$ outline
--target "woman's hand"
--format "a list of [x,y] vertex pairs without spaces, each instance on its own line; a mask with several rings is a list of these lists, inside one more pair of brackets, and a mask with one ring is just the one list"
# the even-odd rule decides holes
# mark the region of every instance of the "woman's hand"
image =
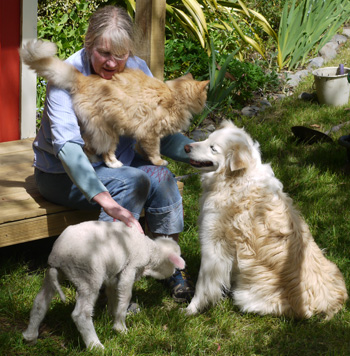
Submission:
[[95,196],[92,200],[99,204],[104,210],[108,215],[115,219],[122,221],[129,227],[131,227],[133,223],[140,232],[144,234],[144,232],[139,222],[133,215],[130,211],[124,208],[114,201],[109,192],[101,192]]

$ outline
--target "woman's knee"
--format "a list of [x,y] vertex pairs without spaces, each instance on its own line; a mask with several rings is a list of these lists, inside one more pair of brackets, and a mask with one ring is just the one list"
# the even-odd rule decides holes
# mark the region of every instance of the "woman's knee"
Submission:
[[[160,166],[142,166],[141,169],[146,173],[150,180],[150,192],[149,197],[150,201],[156,201],[156,206],[160,201],[164,201],[161,206],[167,205],[171,205],[181,200],[181,196],[178,190],[177,183],[172,172],[168,168]],[[149,201],[150,205],[154,205],[150,202]]]
[[147,174],[141,170],[137,169],[136,170],[128,183],[129,186],[130,184],[130,191],[131,191],[138,196],[143,198],[146,202],[147,197],[148,197],[151,185],[150,179],[149,178]]

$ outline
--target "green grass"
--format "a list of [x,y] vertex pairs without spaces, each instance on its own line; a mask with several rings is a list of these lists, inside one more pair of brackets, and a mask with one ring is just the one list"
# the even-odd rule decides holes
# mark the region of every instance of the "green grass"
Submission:
[[[180,312],[180,306],[173,302],[163,285],[151,279],[143,279],[134,286],[134,297],[141,306],[142,312],[127,318],[128,334],[122,335],[111,331],[111,320],[103,306],[97,306],[94,319],[96,330],[106,349],[104,355],[292,355],[350,355],[350,317],[349,304],[330,321],[325,321],[317,317],[307,320],[299,321],[283,318],[240,313],[230,300],[226,299],[199,316],[187,317]],[[271,163],[277,177],[283,182],[285,189],[300,209],[309,225],[317,243],[326,253],[328,258],[336,263],[343,273],[348,287],[350,286],[350,176],[343,174],[343,168],[346,162],[346,151],[336,142],[340,135],[350,134],[350,125],[333,135],[334,143],[321,143],[308,146],[296,144],[291,133],[291,126],[319,124],[322,132],[336,125],[350,120],[350,113],[346,107],[338,108],[323,107],[299,100],[297,95],[304,91],[312,92],[313,79],[311,75],[302,83],[293,96],[274,104],[272,108],[253,118],[236,116],[231,118],[237,125],[242,126],[261,144],[263,161]],[[64,287],[69,300],[65,306],[56,296],[41,327],[38,343],[32,347],[23,342],[21,335],[26,326],[33,300],[41,285],[46,263],[54,238],[40,241],[0,249],[0,355],[8,356],[17,355],[98,355],[102,352],[86,350],[70,316],[74,306],[74,289],[67,283]],[[198,201],[200,186],[198,174],[186,179],[184,189],[185,229],[181,237],[181,246],[191,274],[196,280],[200,261],[200,255],[197,231]],[[349,67],[350,49],[346,45],[336,60],[328,66],[342,62]],[[183,164],[172,164],[172,168],[177,175],[193,173],[193,169]]]

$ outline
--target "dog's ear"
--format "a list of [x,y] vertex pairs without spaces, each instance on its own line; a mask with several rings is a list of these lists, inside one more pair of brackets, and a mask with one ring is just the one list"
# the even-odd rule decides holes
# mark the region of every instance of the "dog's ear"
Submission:
[[237,128],[232,121],[228,120],[223,120],[220,125],[220,129],[227,128]]
[[252,152],[250,146],[241,142],[237,143],[233,143],[230,147],[226,156],[226,169],[232,172],[246,168],[248,168],[252,161]]
[[185,262],[182,257],[174,253],[171,253],[168,257],[170,262],[172,262],[176,268],[180,269],[184,269],[185,267]]

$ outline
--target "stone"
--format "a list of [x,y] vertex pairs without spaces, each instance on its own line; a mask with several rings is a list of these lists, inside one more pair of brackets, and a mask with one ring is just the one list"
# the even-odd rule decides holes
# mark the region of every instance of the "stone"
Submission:
[[347,37],[350,38],[350,28],[343,28],[343,30],[342,34]]
[[267,99],[263,99],[259,101],[259,103],[262,111],[263,110],[267,108],[267,107],[271,107],[272,105]]
[[321,57],[316,57],[310,60],[308,65],[306,69],[311,71],[311,70],[319,68],[324,64],[324,58],[320,56]]
[[252,117],[257,115],[259,113],[260,109],[259,107],[252,105],[254,106],[248,106],[243,108],[241,112],[244,116]]
[[216,128],[213,124],[211,124],[207,126],[206,129],[206,130],[210,132],[214,132]]
[[209,135],[209,133],[204,130],[200,129],[197,129],[193,130],[190,136],[195,141],[202,141],[206,139]]
[[336,35],[335,34],[331,40],[331,42],[336,42],[337,44],[341,44],[346,42],[347,41],[347,37],[343,35],[337,34]]
[[294,74],[288,74],[286,80],[287,85],[292,87],[296,87],[299,83],[301,78],[298,75]]
[[338,44],[335,42],[328,42],[320,49],[319,54],[319,55],[323,57],[325,62],[335,58],[337,54],[337,53],[336,49],[338,48]]
[[307,70],[299,70],[301,71],[298,71],[294,74],[298,76],[299,76],[300,80],[301,79],[305,77],[309,74],[309,71]]

